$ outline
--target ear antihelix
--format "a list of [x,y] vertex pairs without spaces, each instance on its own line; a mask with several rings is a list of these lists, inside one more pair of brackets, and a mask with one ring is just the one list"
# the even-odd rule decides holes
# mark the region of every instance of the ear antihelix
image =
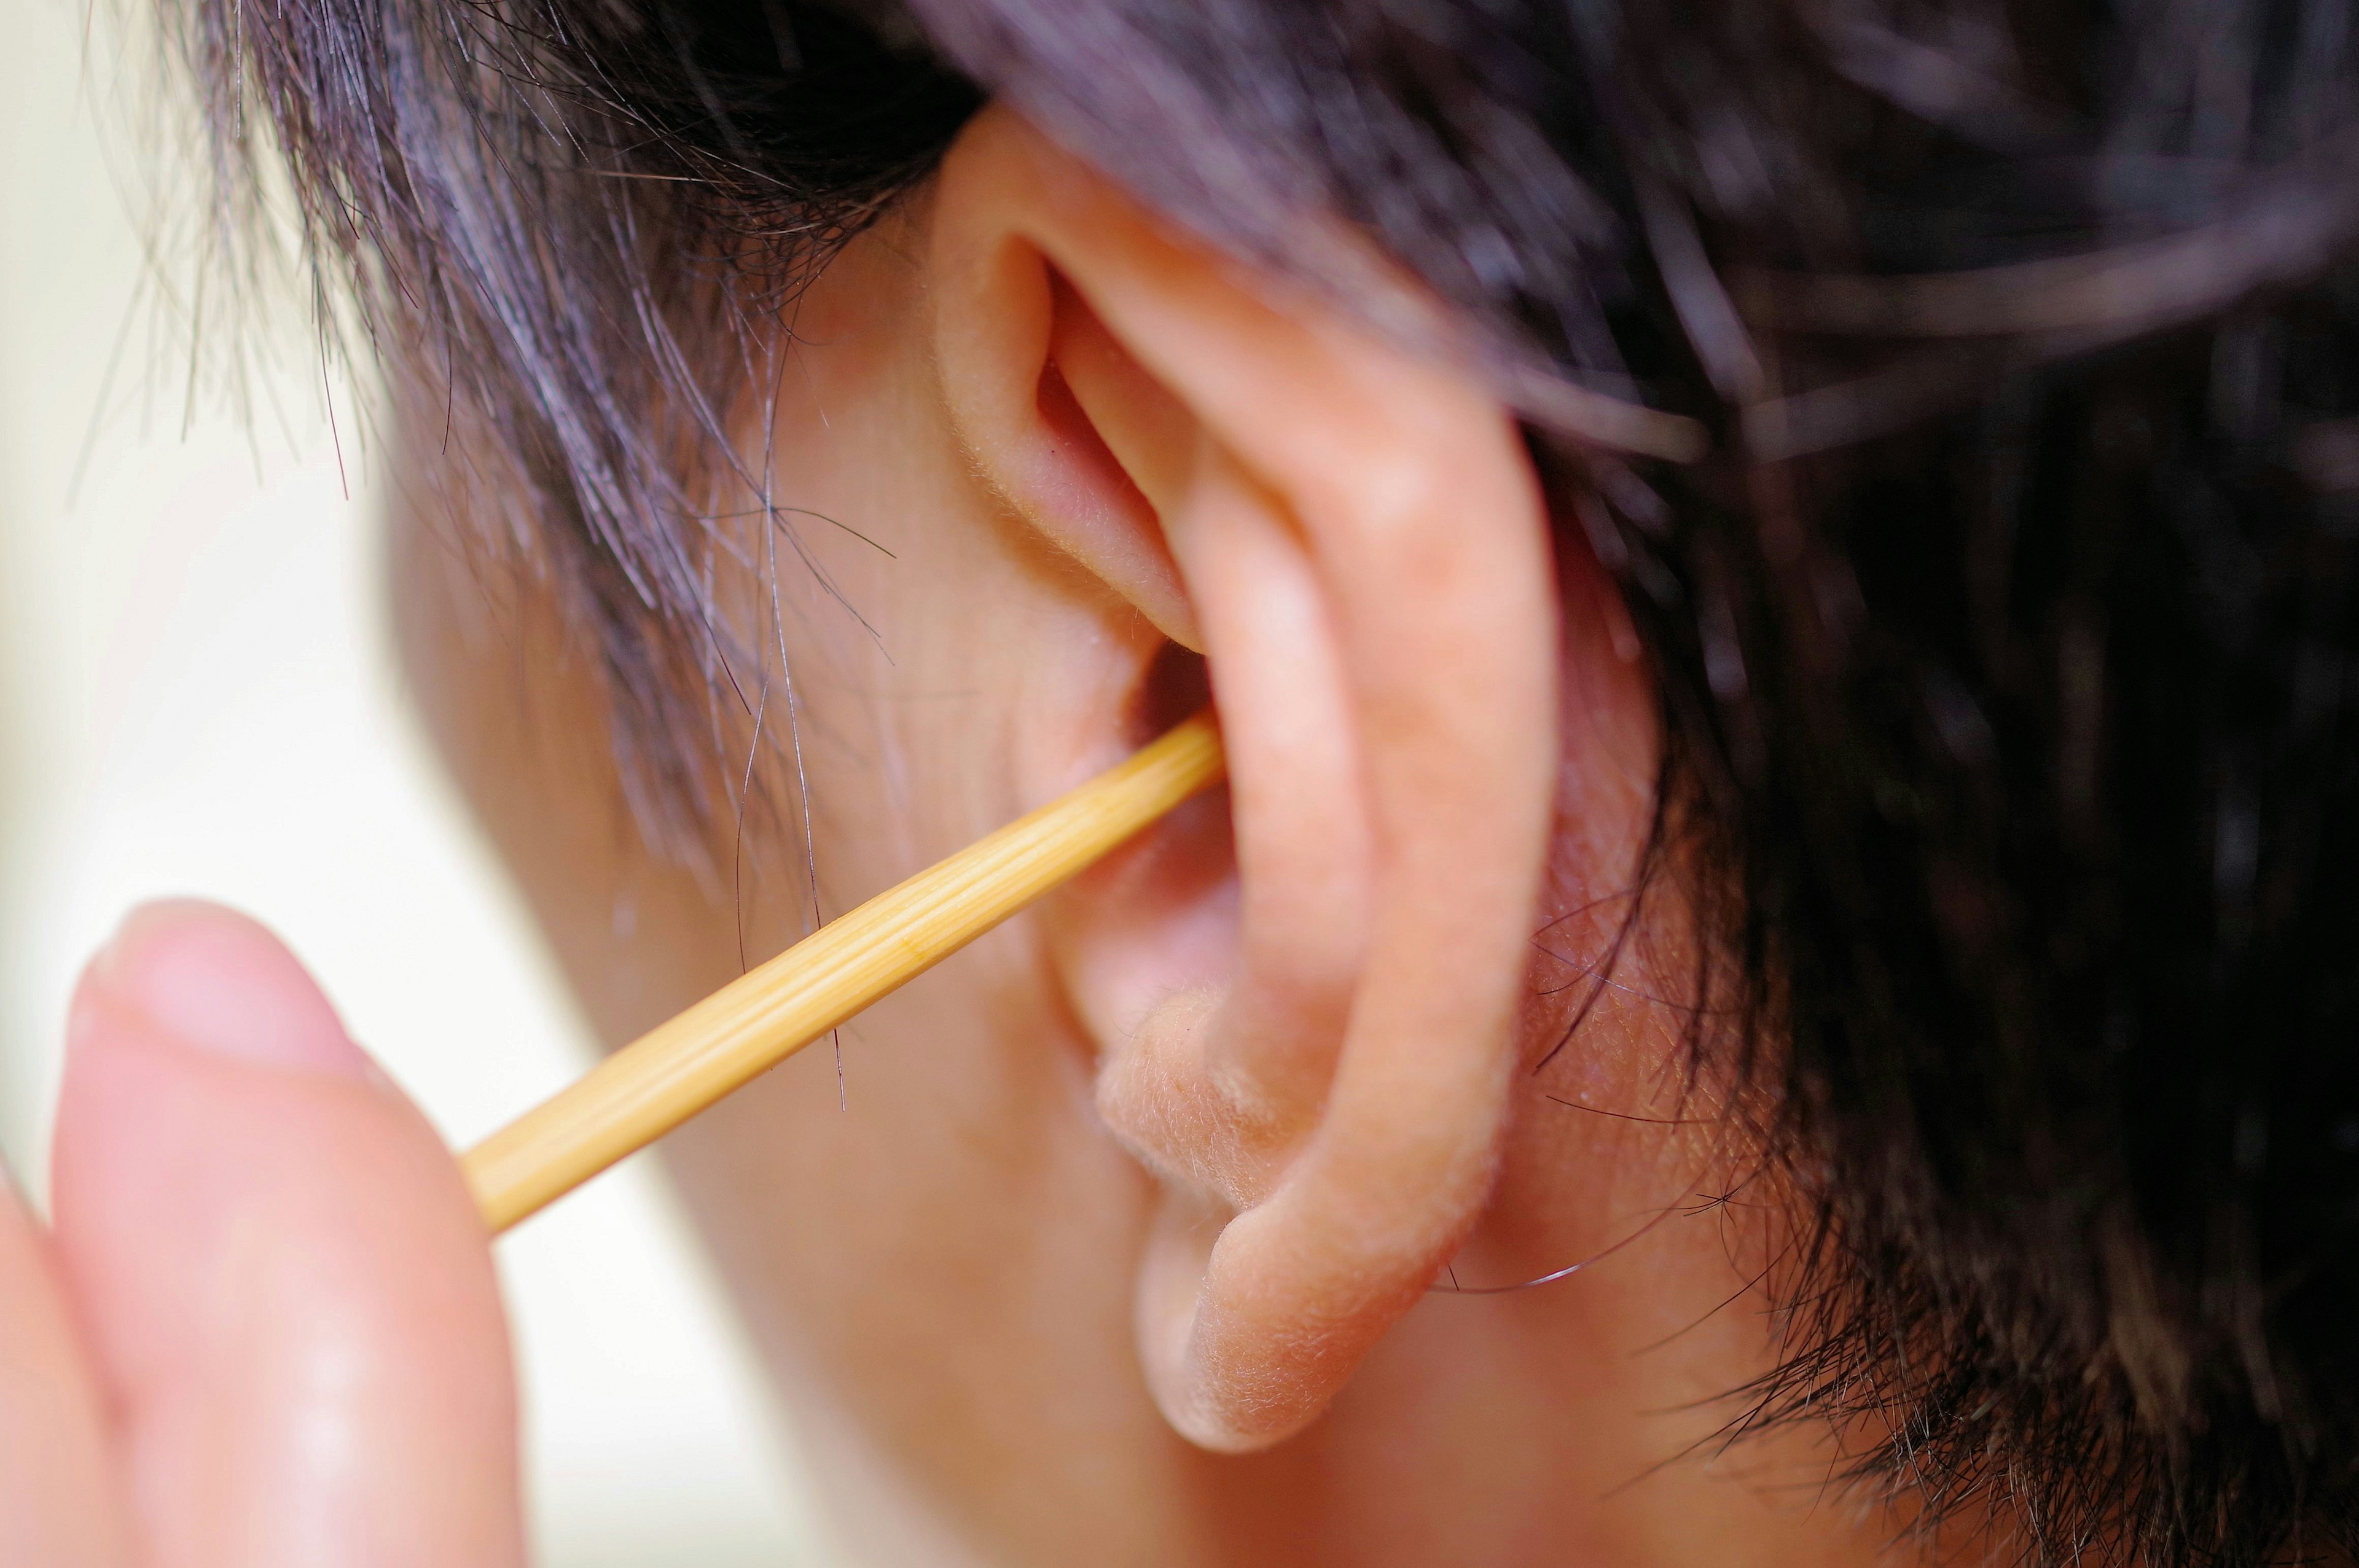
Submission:
[[1185,459],[1140,443],[1136,432],[1155,428],[1162,440],[1187,443],[1193,438],[1170,427],[1170,400],[1144,374],[1109,375],[1110,358],[1086,332],[1075,337],[1071,289],[1061,291],[1043,254],[1007,222],[1009,212],[968,189],[953,166],[936,203],[932,250],[935,363],[950,422],[977,471],[1025,524],[1126,601],[1163,635],[1194,648],[1201,639],[1142,475],[1164,474]]
[[1060,384],[1074,399],[1077,411],[1158,516],[1169,517],[1190,483],[1202,434],[1194,414],[1123,346],[1075,287],[1052,263],[1049,264],[1049,313],[1048,358]]

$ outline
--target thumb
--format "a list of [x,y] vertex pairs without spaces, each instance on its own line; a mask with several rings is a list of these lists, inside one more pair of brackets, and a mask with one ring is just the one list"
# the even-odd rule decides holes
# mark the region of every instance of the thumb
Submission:
[[340,1568],[432,1563],[440,1568],[503,1568],[523,1562],[509,1356],[487,1240],[455,1165],[422,1118],[347,1037],[329,1004],[286,948],[258,925],[218,907],[181,902],[138,910],[86,972],[75,1000],[55,1145],[53,1197],[60,1257],[115,1411],[147,1558],[168,1568]]

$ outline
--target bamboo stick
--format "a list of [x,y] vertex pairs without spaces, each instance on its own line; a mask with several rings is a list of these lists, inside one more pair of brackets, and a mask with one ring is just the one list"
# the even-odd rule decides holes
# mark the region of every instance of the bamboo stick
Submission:
[[500,1233],[672,1129],[852,1017],[1071,878],[1224,773],[1216,726],[1208,711],[1185,721],[1107,773],[855,908],[605,1059],[578,1081],[467,1151],[460,1162],[489,1229]]

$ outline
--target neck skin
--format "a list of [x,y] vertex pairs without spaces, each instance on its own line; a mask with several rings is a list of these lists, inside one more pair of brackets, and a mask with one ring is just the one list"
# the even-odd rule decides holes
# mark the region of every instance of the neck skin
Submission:
[[[1266,1453],[1215,1455],[1174,1434],[1143,1383],[1132,1316],[1156,1184],[1101,1128],[1091,1093],[1103,1043],[1064,983],[1055,954],[1223,827],[1213,798],[845,1028],[842,1081],[824,1044],[788,1063],[669,1141],[669,1165],[759,1342],[833,1519],[861,1562],[1387,1564],[1394,1563],[1837,1565],[1875,1557],[1889,1524],[1827,1498],[1828,1434],[1801,1428],[1722,1444],[1737,1391],[1775,1365],[1762,1272],[1777,1249],[1778,1209],[1713,1114],[1710,1088],[1682,1098],[1689,963],[1649,915],[1569,1044],[1550,1055],[1629,909],[1630,848],[1582,843],[1582,823],[1626,819],[1652,785],[1655,736],[1591,681],[1568,678],[1559,849],[1537,914],[1524,1052],[1501,1174],[1480,1227],[1431,1294],[1408,1312],[1314,1426]],[[1044,742],[1034,719],[1102,683],[1088,650],[1137,642],[1139,617],[1028,534],[966,464],[933,393],[914,218],[856,242],[803,301],[774,417],[781,499],[845,526],[794,514],[795,541],[745,528],[736,543],[777,569],[821,913],[832,915],[1021,813],[1087,771]],[[649,850],[628,826],[588,660],[527,571],[479,581],[448,546],[449,520],[419,498],[396,518],[398,623],[410,674],[450,762],[520,881],[601,1036],[620,1044],[798,936],[810,909],[788,744],[762,752],[772,806],[723,824],[705,873]],[[733,578],[723,557],[724,611],[766,640],[763,574]],[[1610,614],[1568,615],[1568,642],[1612,638]],[[1568,665],[1638,676],[1584,647],[1568,647]],[[1576,561],[1562,584],[1569,605],[1599,592]],[[1553,1283],[1491,1292],[1580,1264]]]

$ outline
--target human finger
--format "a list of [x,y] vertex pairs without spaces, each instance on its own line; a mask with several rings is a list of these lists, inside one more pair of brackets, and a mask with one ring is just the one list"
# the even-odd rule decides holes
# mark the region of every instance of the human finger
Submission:
[[75,1001],[55,1145],[54,1192],[59,1251],[118,1418],[134,1513],[147,1558],[166,1568],[348,1568],[432,1563],[440,1568],[502,1568],[522,1561],[509,1355],[486,1238],[451,1157],[423,1119],[353,1044],[297,960],[261,926],[219,907],[179,902],[138,910],[86,973]]

